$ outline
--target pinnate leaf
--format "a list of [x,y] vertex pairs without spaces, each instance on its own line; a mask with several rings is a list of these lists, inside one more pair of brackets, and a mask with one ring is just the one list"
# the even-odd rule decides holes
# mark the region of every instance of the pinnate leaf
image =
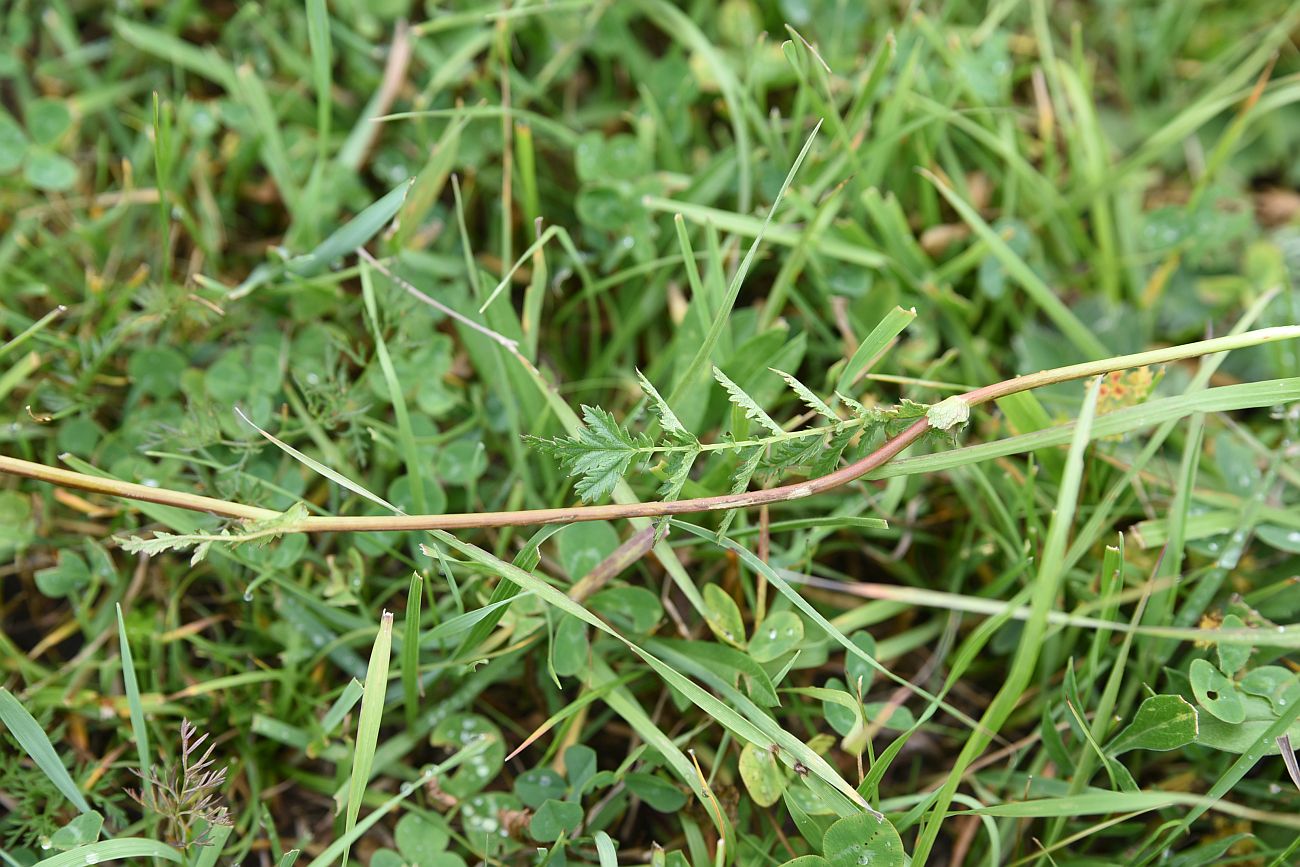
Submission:
[[713,371],[715,379],[720,383],[727,392],[730,401],[744,412],[746,417],[762,426],[773,434],[778,435],[784,433],[783,429],[763,410],[753,398],[718,368],[714,367]]
[[583,501],[590,502],[608,496],[627,472],[632,462],[638,455],[651,450],[651,441],[643,434],[633,434],[619,424],[611,413],[598,407],[582,406],[584,426],[573,438],[539,439],[533,440],[541,450],[557,459],[569,475],[579,477],[575,488]]

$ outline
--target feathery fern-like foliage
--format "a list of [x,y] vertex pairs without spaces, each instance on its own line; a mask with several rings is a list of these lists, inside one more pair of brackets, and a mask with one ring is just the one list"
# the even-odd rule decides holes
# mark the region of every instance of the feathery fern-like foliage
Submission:
[[709,444],[686,428],[653,384],[638,370],[637,376],[649,408],[661,431],[658,439],[629,430],[604,409],[582,406],[585,425],[574,437],[528,438],[543,453],[557,459],[568,474],[577,478],[575,489],[584,503],[606,498],[635,465],[648,466],[661,481],[657,494],[664,501],[679,499],[701,454],[710,453],[735,463],[729,475],[731,494],[744,493],[758,474],[770,479],[798,473],[813,477],[832,473],[846,456],[857,457],[879,444],[884,437],[894,436],[920,418],[931,418],[933,433],[948,439],[965,425],[969,409],[960,398],[951,398],[932,407],[905,399],[895,406],[867,406],[841,393],[825,400],[793,375],[773,369],[819,424],[787,430],[751,395],[716,367],[713,376],[745,418],[762,428],[762,435],[744,439],[729,433]]

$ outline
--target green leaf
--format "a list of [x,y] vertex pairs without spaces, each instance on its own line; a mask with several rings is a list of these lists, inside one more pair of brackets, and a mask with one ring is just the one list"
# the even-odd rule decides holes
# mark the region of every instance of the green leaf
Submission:
[[[677,499],[689,477],[690,471],[701,450],[697,447],[686,450],[670,452],[663,468],[664,480],[658,491],[659,497],[665,501],[671,501]],[[674,441],[675,445],[688,445],[679,439]]]
[[24,178],[32,186],[45,191],[64,191],[72,187],[77,180],[78,172],[76,164],[64,156],[42,148],[37,147],[31,149],[27,157],[24,170]]
[[394,832],[396,845],[406,862],[423,867],[431,862],[434,857],[445,851],[450,840],[449,832],[423,816],[413,813],[408,813],[399,820]]
[[1264,524],[1256,528],[1256,536],[1263,542],[1278,550],[1290,553],[1300,554],[1300,530],[1293,527],[1284,527],[1273,524]]
[[76,593],[90,584],[93,576],[88,564],[79,554],[67,549],[59,550],[57,565],[38,571],[35,576],[37,587],[45,595],[52,598],[63,598]]
[[96,842],[102,829],[104,818],[99,812],[92,811],[79,814],[50,836],[50,845],[61,850],[66,850],[83,845]]
[[782,863],[781,867],[829,867],[830,863],[826,859],[819,855],[804,855]]
[[17,491],[0,491],[0,555],[24,548],[33,539],[35,527],[29,497]]
[[[871,702],[863,705],[863,712],[865,719],[877,724],[886,729],[905,731],[911,729],[916,723],[915,717],[910,709],[906,705],[887,702]],[[888,716],[881,721],[880,716],[888,710]]]
[[482,476],[488,465],[487,453],[481,439],[461,439],[448,444],[439,451],[437,462],[437,478],[446,485],[468,486]]
[[546,800],[562,798],[566,793],[568,786],[563,776],[551,768],[545,767],[537,767],[524,772],[516,778],[513,790],[523,804],[530,808],[539,808]]
[[803,402],[807,406],[816,413],[832,421],[839,421],[839,417],[822,399],[793,375],[774,368],[769,368],[779,375]]
[[510,830],[500,821],[500,814],[504,811],[512,811],[521,809],[522,805],[514,795],[502,792],[488,792],[477,794],[463,801],[461,808],[461,817],[465,835],[475,847],[489,846],[495,847],[497,841],[507,838]]
[[832,867],[860,867],[865,864],[874,867],[903,867],[906,860],[901,838],[893,825],[883,818],[869,813],[863,813],[858,815],[840,819],[827,830],[823,839],[823,852]]
[[633,586],[621,586],[607,589],[593,595],[589,601],[591,609],[609,616],[613,615],[620,618],[630,625],[633,632],[642,633],[651,631],[663,616],[663,607],[656,595],[643,587]]
[[739,771],[747,791],[756,804],[761,807],[770,807],[780,799],[787,785],[787,776],[784,768],[771,751],[748,742],[743,746],[739,762]]
[[26,135],[20,125],[6,112],[0,107],[0,174],[7,174],[14,171],[21,166],[27,154],[29,144]]
[[127,372],[134,386],[144,393],[159,398],[166,398],[178,393],[181,388],[181,374],[185,371],[188,361],[186,357],[175,349],[167,346],[153,346],[141,348],[132,353],[127,364]]
[[1196,740],[1198,732],[1198,715],[1194,707],[1179,695],[1158,695],[1146,698],[1138,709],[1131,723],[1115,736],[1107,748],[1108,754],[1117,755],[1135,749],[1162,751],[1178,749]]
[[748,645],[749,654],[758,662],[764,663],[773,661],[796,648],[804,638],[803,620],[792,612],[786,611],[772,612],[755,630],[754,635]]
[[[1251,719],[1235,724],[1230,724],[1210,715],[1200,717],[1197,743],[1214,749],[1237,754],[1246,754],[1249,750],[1252,756],[1260,752],[1265,755],[1277,755],[1280,751],[1275,739],[1269,739],[1257,748],[1260,739],[1277,720]],[[1290,724],[1286,732],[1293,743],[1300,743],[1300,721]]]
[[53,146],[71,126],[72,117],[66,102],[59,99],[43,98],[34,100],[27,105],[25,111],[25,123],[27,131],[36,144],[46,146]]
[[[845,669],[848,688],[851,693],[865,695],[870,688],[877,670],[863,657],[851,653],[846,655]],[[869,632],[859,631],[849,636],[850,642],[868,658],[875,660],[877,653],[877,646],[874,638]]]
[[564,756],[564,763],[567,777],[570,783],[570,797],[580,799],[583,795],[587,786],[595,776],[597,772],[597,754],[593,749],[583,744],[574,744],[565,749]]
[[[393,622],[393,615],[385,610],[382,614],[377,636],[372,648],[367,670],[355,741],[347,800],[344,837],[348,836],[355,828],[362,801],[371,773],[382,719],[387,682]],[[350,845],[343,850],[343,865],[346,867],[350,851]]]
[[719,368],[715,366],[712,371],[715,378],[727,392],[729,400],[742,411],[744,415],[764,428],[772,434],[781,435],[784,431],[757,403],[753,398],[733,381]]
[[1248,694],[1268,699],[1277,713],[1281,713],[1286,704],[1284,697],[1285,693],[1293,684],[1294,676],[1290,670],[1282,666],[1270,665],[1254,669],[1244,675],[1239,683],[1240,689]]
[[[1216,648],[1219,664],[1219,668],[1225,675],[1232,676],[1242,669],[1249,659],[1252,649],[1250,645],[1239,644],[1219,643]],[[1227,630],[1238,630],[1247,628],[1245,623],[1237,614],[1227,614],[1223,618],[1220,628]]]
[[652,407],[664,431],[670,434],[676,434],[694,440],[695,438],[683,425],[669,406],[666,401],[640,370],[636,370],[636,375],[644,394],[650,399]]
[[654,774],[635,772],[625,774],[624,781],[626,787],[652,808],[661,813],[673,813],[683,808],[687,801],[687,796],[682,790],[668,781]]
[[585,424],[574,438],[558,438],[550,440],[529,438],[539,449],[557,459],[569,475],[580,477],[575,487],[582,501],[589,502],[608,496],[626,473],[631,463],[638,455],[651,450],[651,441],[643,434],[633,435],[619,425],[612,415],[601,408],[583,405],[582,411]]
[[586,624],[574,617],[561,617],[552,640],[552,663],[556,674],[565,677],[572,677],[585,670],[589,662],[590,646]]
[[45,733],[35,719],[6,688],[0,686],[0,721],[8,728],[11,735],[64,797],[68,799],[81,813],[88,813],[92,809],[72,779]]
[[1225,722],[1237,725],[1245,720],[1245,708],[1240,695],[1232,681],[1205,659],[1194,659],[1189,667],[1189,680],[1194,694],[1199,704],[1212,715]]
[[613,525],[607,522],[593,522],[572,523],[557,534],[556,541],[558,557],[567,574],[575,581],[585,576],[617,549],[620,543],[619,536]]
[[581,805],[573,802],[550,799],[544,802],[531,819],[529,827],[530,835],[539,842],[554,842],[564,835],[570,834],[582,823],[583,813]]
[[500,729],[486,717],[471,712],[450,715],[437,725],[431,734],[431,743],[436,746],[460,749],[475,748],[473,755],[466,759],[451,777],[441,782],[443,789],[449,794],[463,798],[482,790],[495,779],[504,765],[505,747]]
[[746,645],[746,637],[743,621],[738,607],[733,599],[718,584],[708,584],[703,589],[703,596],[705,604],[705,617],[710,628],[719,639],[742,650]]

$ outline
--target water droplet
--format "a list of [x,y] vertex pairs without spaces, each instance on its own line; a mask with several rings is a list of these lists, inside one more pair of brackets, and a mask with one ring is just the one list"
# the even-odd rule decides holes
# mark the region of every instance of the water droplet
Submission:
[[84,860],[85,864],[90,865],[98,863],[100,859],[99,855],[93,852],[85,854]]
[[768,640],[775,640],[778,636],[777,630],[771,629],[768,634]]
[[401,794],[405,795],[409,795],[413,791],[415,787],[413,783],[409,782],[405,782],[401,784],[400,789]]
[[254,596],[251,589],[245,591],[243,595],[243,599],[245,602],[249,602],[253,601]]

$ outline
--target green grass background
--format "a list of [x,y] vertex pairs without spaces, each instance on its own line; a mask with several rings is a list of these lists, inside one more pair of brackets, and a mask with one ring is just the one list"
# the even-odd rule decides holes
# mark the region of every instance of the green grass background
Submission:
[[[234,411],[401,510],[424,513],[555,507],[578,499],[558,464],[524,439],[572,434],[579,405],[601,406],[634,430],[658,429],[637,370],[665,396],[684,426],[710,443],[762,433],[707,375],[714,364],[789,431],[810,419],[775,367],[827,399],[837,389],[869,406],[923,402],[1034,370],[1300,320],[1298,7],[1284,2],[893,2],[838,0],[156,3],[11,0],[0,12],[0,431],[4,454],[285,511],[301,501],[312,514],[386,514],[263,440]],[[1199,388],[1300,377],[1300,352],[1292,341],[1165,368],[1152,396],[1177,401],[1172,421],[1089,442],[1084,384],[1056,385],[976,414],[960,442],[982,443],[1083,418],[1075,443],[857,483],[827,495],[728,518],[701,515],[611,578],[573,614],[563,596],[636,529],[623,523],[459,532],[290,535],[269,544],[139,558],[120,549],[119,535],[219,530],[213,517],[8,481],[0,492],[0,681],[36,726],[9,715],[0,741],[0,848],[8,865],[60,856],[260,864],[334,862],[348,846],[364,864],[780,864],[802,855],[858,864],[859,843],[878,864],[905,863],[880,842],[895,833],[914,864],[1294,864],[1300,799],[1272,739],[1296,721],[1297,501],[1296,410],[1259,392],[1231,414],[1194,411]],[[228,774],[211,785],[209,845],[184,844],[149,791],[177,771],[187,719]],[[848,358],[891,315],[902,333],[864,378],[842,379]],[[686,496],[725,492],[737,463],[725,451],[685,481]],[[517,344],[520,354],[408,294],[388,273]],[[633,464],[622,496],[654,500],[665,466]],[[1130,625],[1228,631],[1210,642],[1124,630]],[[1137,717],[1152,741],[1121,751],[1114,738]],[[1197,719],[1194,740],[1157,741],[1187,711]],[[399,206],[348,221],[414,178]],[[30,755],[47,737],[69,782]],[[887,815],[877,827],[831,777]],[[1182,697],[1146,719],[1137,710],[1153,694]],[[105,820],[89,831],[67,787]],[[385,264],[377,272],[351,254],[362,243]],[[1095,408],[1099,422],[1124,399],[1109,391]],[[760,471],[755,486],[801,474]]]

